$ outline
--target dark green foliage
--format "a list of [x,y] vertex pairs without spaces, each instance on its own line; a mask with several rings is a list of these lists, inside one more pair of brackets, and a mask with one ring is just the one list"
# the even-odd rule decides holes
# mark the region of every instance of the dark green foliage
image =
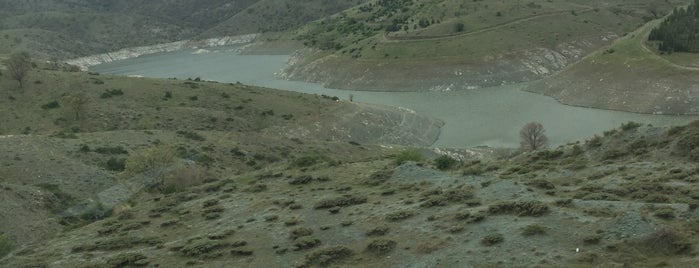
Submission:
[[106,167],[108,170],[115,171],[124,171],[125,169],[125,165],[126,159],[124,158],[117,158],[111,157],[106,163]]
[[451,168],[459,162],[455,159],[447,155],[443,155],[435,159],[435,164],[438,169],[442,170],[446,170]]
[[455,28],[454,28],[456,32],[463,32],[465,27],[464,23],[458,22],[460,23],[456,23]]
[[652,30],[648,38],[649,40],[658,42],[658,49],[662,52],[670,53],[675,52],[686,52],[699,53],[699,0],[695,0],[693,4],[686,8],[676,8],[672,14],[657,28]]
[[59,108],[61,107],[59,103],[56,101],[51,101],[51,102],[41,105],[41,108],[45,110],[47,110]]

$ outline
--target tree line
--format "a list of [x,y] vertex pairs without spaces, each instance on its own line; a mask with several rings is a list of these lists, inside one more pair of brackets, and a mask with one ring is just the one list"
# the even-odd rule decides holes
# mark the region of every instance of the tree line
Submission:
[[658,49],[662,52],[668,53],[677,52],[684,52],[699,53],[699,0],[695,0],[691,5],[686,8],[676,8],[672,14],[656,28],[651,31],[648,40],[658,42]]

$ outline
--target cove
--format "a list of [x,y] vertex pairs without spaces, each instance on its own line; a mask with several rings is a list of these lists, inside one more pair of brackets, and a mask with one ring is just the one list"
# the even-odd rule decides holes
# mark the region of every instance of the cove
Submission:
[[631,121],[658,126],[682,125],[699,118],[699,116],[684,116],[650,115],[576,107],[564,105],[547,96],[521,91],[525,84],[518,84],[487,88],[446,92],[403,92],[351,91],[325,88],[318,84],[280,79],[277,75],[286,65],[289,55],[240,55],[235,48],[229,47],[203,51],[187,50],[149,55],[92,66],[89,71],[122,75],[137,75],[154,78],[174,78],[183,79],[199,77],[208,80],[230,83],[240,82],[245,84],[306,93],[336,96],[346,101],[352,93],[355,101],[408,108],[424,115],[435,117],[445,122],[440,137],[433,146],[461,148],[485,145],[493,147],[518,147],[518,130],[529,121],[536,121],[542,123],[553,146],[586,139]]

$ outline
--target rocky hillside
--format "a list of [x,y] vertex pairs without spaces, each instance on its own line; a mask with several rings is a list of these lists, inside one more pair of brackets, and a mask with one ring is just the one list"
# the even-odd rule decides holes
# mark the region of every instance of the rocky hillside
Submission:
[[[622,266],[645,267],[657,266],[690,267],[699,264],[695,253],[698,241],[699,217],[697,213],[699,168],[697,164],[698,122],[668,130],[629,123],[587,141],[533,153],[519,154],[500,152],[457,160],[445,157],[429,160],[422,151],[414,149],[399,150],[343,143],[321,144],[314,155],[271,163],[257,171],[223,172],[197,185],[172,191],[154,189],[131,198],[128,203],[90,224],[62,232],[47,242],[24,246],[1,261],[3,265],[15,267],[71,267],[180,266],[184,264],[202,267],[239,266],[270,267],[378,267],[533,266],[556,267]],[[303,141],[304,147],[318,144],[313,141]]]

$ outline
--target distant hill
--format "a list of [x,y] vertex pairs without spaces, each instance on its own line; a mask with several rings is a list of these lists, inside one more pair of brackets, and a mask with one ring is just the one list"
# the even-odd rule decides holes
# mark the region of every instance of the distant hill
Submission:
[[0,54],[23,50],[47,58],[53,57],[68,58],[113,51],[123,48],[190,39],[262,32],[287,30],[346,8],[362,1],[343,1],[337,0],[323,1],[245,0],[188,0],[180,1],[158,0],[149,1],[127,0],[83,1],[72,0],[62,1],[56,0],[18,1],[0,0]]
[[553,74],[583,57],[651,20],[662,16],[686,1],[679,0],[661,1],[642,0],[633,2],[617,0],[605,1],[580,1],[574,0],[552,1],[537,0],[529,1],[384,0],[363,4],[306,25],[293,32],[294,38],[315,49],[302,55],[286,73],[289,78],[319,82],[331,87],[359,89],[375,89],[403,91],[422,90],[453,90],[491,86],[539,79]]

